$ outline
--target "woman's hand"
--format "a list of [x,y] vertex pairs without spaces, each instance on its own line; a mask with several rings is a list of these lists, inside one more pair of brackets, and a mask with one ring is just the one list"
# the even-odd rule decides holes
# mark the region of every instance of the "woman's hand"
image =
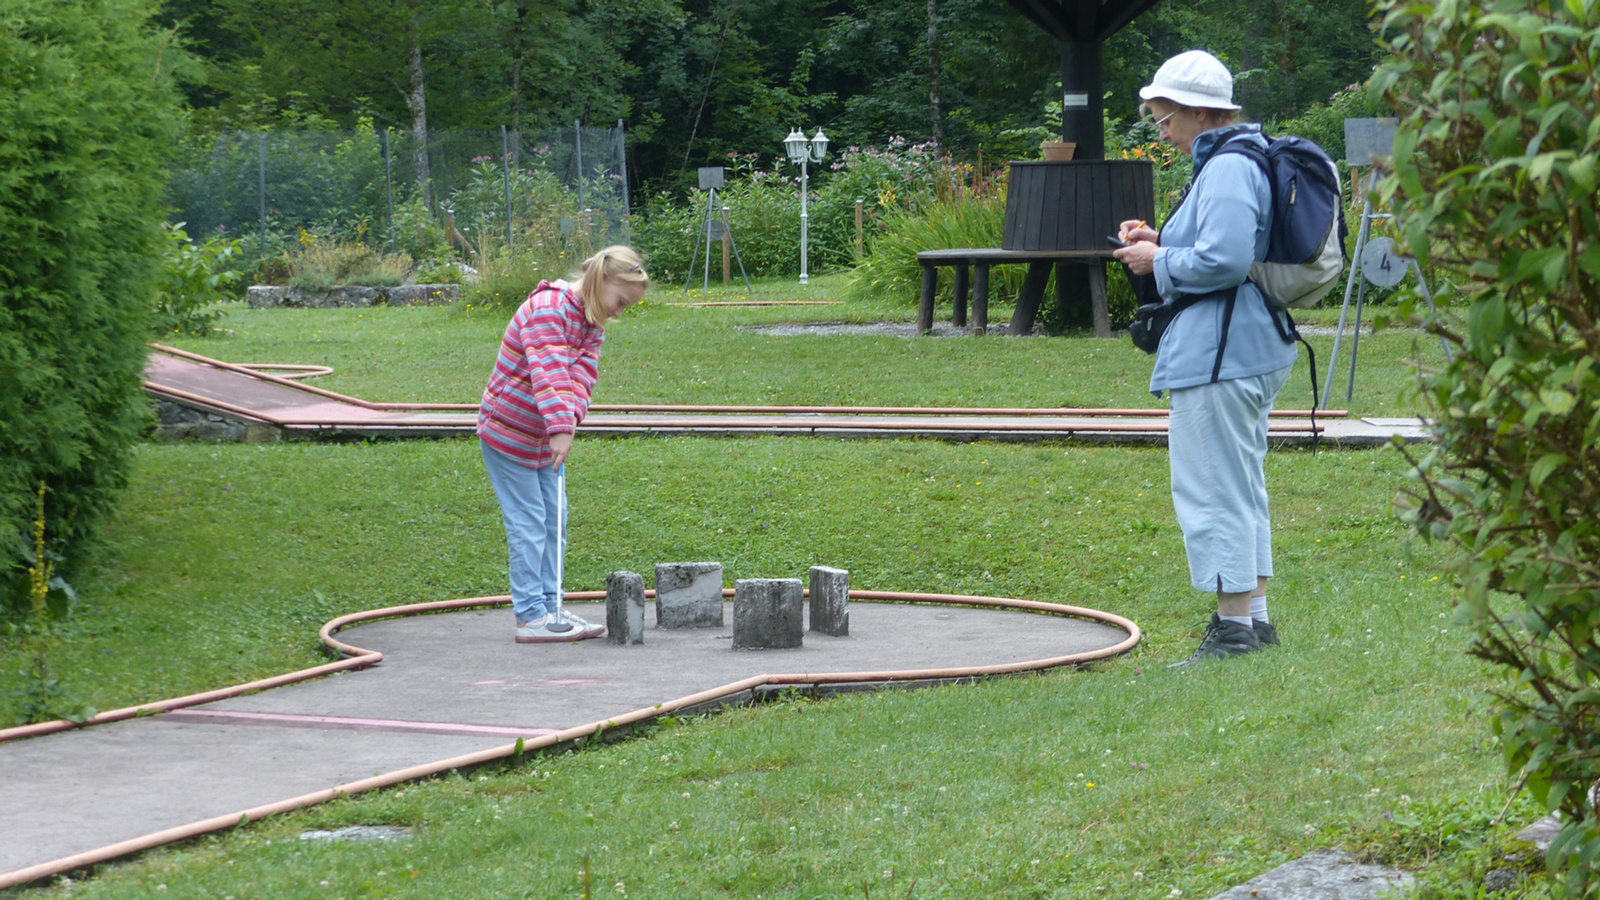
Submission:
[[1159,243],[1159,233],[1148,225],[1144,220],[1126,220],[1121,223],[1118,235],[1119,239],[1128,244],[1146,241]]
[[1113,251],[1113,257],[1126,265],[1134,275],[1150,275],[1153,271],[1154,261],[1159,245],[1152,239],[1143,239]]
[[564,464],[573,446],[574,436],[571,432],[550,435],[549,441],[552,452],[552,465],[559,468]]

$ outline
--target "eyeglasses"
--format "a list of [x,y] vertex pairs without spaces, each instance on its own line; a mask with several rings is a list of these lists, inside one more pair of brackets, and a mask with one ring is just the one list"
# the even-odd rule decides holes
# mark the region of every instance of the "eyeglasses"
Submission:
[[1153,124],[1158,130],[1167,124],[1166,123],[1183,108],[1179,107],[1161,118],[1153,120]]

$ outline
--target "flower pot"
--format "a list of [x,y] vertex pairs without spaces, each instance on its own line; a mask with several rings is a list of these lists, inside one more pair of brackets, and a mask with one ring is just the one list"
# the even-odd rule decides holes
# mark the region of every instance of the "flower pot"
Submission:
[[1046,161],[1067,161],[1073,159],[1076,146],[1076,142],[1050,141],[1041,143],[1042,158]]

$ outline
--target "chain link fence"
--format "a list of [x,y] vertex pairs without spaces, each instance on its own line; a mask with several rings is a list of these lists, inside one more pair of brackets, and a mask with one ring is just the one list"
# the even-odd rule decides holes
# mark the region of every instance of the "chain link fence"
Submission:
[[623,125],[611,128],[573,127],[535,132],[434,132],[421,144],[410,134],[387,129],[322,132],[228,132],[193,140],[180,148],[170,184],[175,217],[194,238],[219,234],[244,240],[246,253],[261,259],[312,239],[356,242],[421,258],[460,251],[473,255],[578,242],[591,246],[628,242],[630,213]]

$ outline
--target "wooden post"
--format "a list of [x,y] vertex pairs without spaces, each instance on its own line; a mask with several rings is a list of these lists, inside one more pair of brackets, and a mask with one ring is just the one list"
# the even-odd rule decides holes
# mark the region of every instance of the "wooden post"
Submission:
[[972,335],[981,336],[986,335],[988,323],[988,305],[990,285],[990,262],[979,260],[976,264],[974,284]]
[[932,331],[934,310],[938,279],[937,269],[935,265],[925,263],[923,268],[920,303],[918,321],[918,335],[927,335]]
[[855,258],[858,262],[863,258],[864,250],[863,234],[864,218],[864,207],[863,200],[857,199],[855,203]]
[[957,328],[966,326],[969,286],[969,266],[965,261],[956,263],[955,270],[953,323]]

